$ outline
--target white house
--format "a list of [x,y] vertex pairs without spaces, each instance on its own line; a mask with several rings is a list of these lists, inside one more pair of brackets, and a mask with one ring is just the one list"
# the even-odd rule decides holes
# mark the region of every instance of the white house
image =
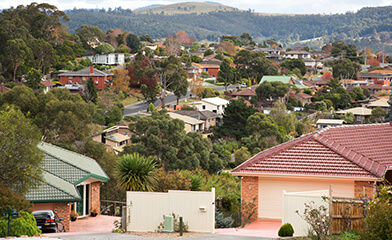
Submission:
[[206,110],[211,111],[218,114],[223,114],[225,107],[230,102],[226,100],[218,97],[214,97],[210,98],[205,98],[200,101],[202,102],[195,102],[195,105],[198,109],[200,111]]
[[88,59],[87,58],[91,60],[93,64],[115,65],[120,65],[124,64],[125,60],[125,54],[123,53],[111,53],[109,54],[99,54],[93,55],[83,56],[84,59]]
[[285,53],[284,52],[284,56],[285,58],[296,59],[302,59],[311,58],[310,53],[306,51],[289,51]]

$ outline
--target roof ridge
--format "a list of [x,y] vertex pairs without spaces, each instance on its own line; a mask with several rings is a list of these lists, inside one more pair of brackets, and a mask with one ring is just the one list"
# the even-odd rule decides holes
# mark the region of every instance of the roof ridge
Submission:
[[238,171],[241,168],[246,167],[249,165],[253,164],[255,160],[254,159],[257,155],[258,157],[257,161],[258,160],[266,158],[276,154],[286,149],[288,149],[294,146],[297,144],[307,140],[311,139],[312,137],[316,132],[312,132],[312,133],[307,134],[300,137],[287,142],[285,142],[267,149],[260,152],[256,154],[249,159],[238,166],[231,171],[232,172]]
[[[60,179],[72,185],[75,189],[78,194],[78,197],[81,198],[79,191],[77,190],[73,184],[53,174],[45,170],[46,173],[52,175],[52,176]],[[72,193],[62,190],[64,189],[59,188],[52,184],[48,182],[45,182],[49,185],[64,193],[65,193],[70,196],[71,196],[75,197],[72,194]]]
[[[359,153],[353,149],[339,143],[328,138],[329,137],[322,134],[322,133],[329,130],[329,129],[333,129],[345,127],[358,127],[364,125],[347,125],[332,127],[328,127],[321,130],[315,133],[313,137],[314,140],[327,147],[336,153],[365,170],[377,177],[382,178],[385,172],[386,166],[375,161],[373,159],[366,156],[361,153]],[[366,124],[369,125],[385,125],[390,123],[377,123],[375,124]]]

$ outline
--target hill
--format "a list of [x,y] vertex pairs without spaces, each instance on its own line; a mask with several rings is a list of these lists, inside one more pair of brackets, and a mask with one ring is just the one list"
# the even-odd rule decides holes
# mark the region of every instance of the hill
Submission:
[[[229,11],[224,5],[210,4],[215,7],[220,7],[224,9],[207,12],[197,13],[186,13],[170,15],[163,10],[159,13],[143,13],[126,9],[117,8],[113,11],[103,11],[97,12],[80,9],[69,10],[66,13],[70,19],[66,24],[71,32],[80,27],[81,24],[89,24],[100,27],[103,31],[110,29],[121,28],[122,30],[134,32],[136,35],[149,34],[152,38],[165,37],[169,34],[173,35],[179,31],[185,31],[191,36],[201,40],[205,39],[216,42],[222,35],[240,35],[245,32],[249,33],[258,42],[273,37],[286,46],[293,46],[298,45],[300,41],[308,40],[307,45],[311,47],[319,48],[326,43],[332,42],[336,40],[344,40],[349,43],[355,43],[360,49],[370,45],[374,51],[384,49],[386,53],[392,52],[392,39],[391,35],[392,29],[392,6],[382,7],[364,8],[354,13],[323,15],[319,14],[305,15],[265,15],[248,11],[244,11],[233,8]],[[177,6],[182,9],[195,3],[182,3],[167,7]]]
[[209,2],[186,2],[184,3],[179,3],[167,5],[151,7],[135,10],[134,9],[134,13],[139,14],[162,14],[166,15],[183,14],[193,14],[193,13],[197,14],[213,12],[218,11],[234,11],[239,9],[215,3]]

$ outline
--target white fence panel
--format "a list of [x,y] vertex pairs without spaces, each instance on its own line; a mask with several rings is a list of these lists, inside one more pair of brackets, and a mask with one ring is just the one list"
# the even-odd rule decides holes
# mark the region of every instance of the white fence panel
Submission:
[[283,190],[283,215],[282,224],[287,223],[293,224],[294,232],[294,236],[306,236],[311,228],[309,224],[300,217],[296,212],[297,210],[301,215],[304,213],[305,207],[304,203],[308,203],[313,200],[315,206],[319,206],[324,205],[329,209],[329,203],[322,200],[322,196],[329,196],[329,190],[322,190],[320,191],[298,192],[291,193],[287,193]]
[[159,224],[163,222],[163,216],[168,215],[173,213],[183,217],[184,223],[187,223],[189,227],[189,231],[214,233],[215,217],[215,189],[213,188],[211,192],[181,191],[170,191],[167,193],[141,192],[127,192],[127,231],[157,231]]

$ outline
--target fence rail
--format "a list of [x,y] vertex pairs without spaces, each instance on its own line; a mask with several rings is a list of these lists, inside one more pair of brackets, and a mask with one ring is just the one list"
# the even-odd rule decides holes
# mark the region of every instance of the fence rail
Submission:
[[361,230],[363,227],[363,220],[366,215],[366,205],[368,204],[368,200],[366,199],[350,198],[346,198],[332,197],[331,202],[332,207],[330,208],[331,214],[332,224],[330,230],[330,234],[339,234],[344,231],[357,230]]
[[122,206],[126,206],[126,202],[117,201],[105,200],[101,200],[101,209],[100,213],[103,215],[115,216],[119,216],[122,217]]

